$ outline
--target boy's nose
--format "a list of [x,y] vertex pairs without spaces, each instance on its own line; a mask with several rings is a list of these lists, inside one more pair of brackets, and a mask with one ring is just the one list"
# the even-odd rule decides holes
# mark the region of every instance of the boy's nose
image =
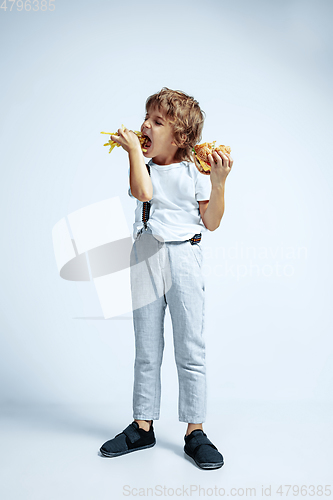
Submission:
[[144,130],[147,130],[151,128],[149,123],[146,121],[145,121],[142,126],[141,129],[142,134]]

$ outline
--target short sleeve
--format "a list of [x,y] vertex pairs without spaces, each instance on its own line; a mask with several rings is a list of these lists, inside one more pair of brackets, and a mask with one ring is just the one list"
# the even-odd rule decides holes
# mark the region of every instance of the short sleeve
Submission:
[[210,176],[208,175],[202,174],[198,171],[196,167],[195,167],[197,174],[195,184],[195,197],[197,201],[209,200],[210,199],[211,189],[211,183]]

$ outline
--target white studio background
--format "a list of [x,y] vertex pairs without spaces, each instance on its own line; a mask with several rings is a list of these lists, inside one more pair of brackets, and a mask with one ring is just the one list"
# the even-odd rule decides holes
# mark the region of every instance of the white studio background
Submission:
[[[55,0],[55,11],[17,11],[17,5],[0,10],[1,62],[0,122],[2,239],[0,371],[2,379],[0,398],[2,407],[75,404],[106,405],[116,402],[107,419],[118,419],[121,405],[123,427],[131,421],[134,348],[133,328],[130,314],[104,321],[92,283],[63,281],[57,272],[51,237],[52,228],[61,218],[78,209],[119,195],[131,233],[136,202],[128,196],[128,162],[126,153],[118,147],[109,155],[100,131],[115,131],[122,125],[138,131],[145,113],[145,98],[165,86],[185,91],[197,99],[207,116],[202,140],[231,145],[234,166],[226,181],[225,212],[218,230],[204,235],[206,290],[206,332],[209,400],[207,423],[222,419],[230,401],[287,402],[308,402],[326,412],[333,395],[331,223],[332,203],[331,119],[332,111],[332,3],[328,0],[265,0],[137,2]],[[178,383],[173,356],[171,321],[167,309],[166,344],[162,374],[162,413],[177,422]]]

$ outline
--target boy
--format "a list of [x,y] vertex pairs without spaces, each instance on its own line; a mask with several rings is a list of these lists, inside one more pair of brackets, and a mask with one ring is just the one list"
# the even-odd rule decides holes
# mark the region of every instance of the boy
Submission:
[[[129,195],[138,200],[135,213],[134,238],[131,260],[149,249],[164,250],[160,258],[160,282],[165,282],[165,271],[167,263],[173,285],[156,299],[133,309],[136,353],[134,369],[133,410],[134,421],[120,433],[102,445],[100,451],[104,456],[113,457],[154,446],[156,442],[152,420],[159,420],[161,389],[160,372],[164,346],[164,325],[165,309],[168,304],[172,321],[175,355],[179,384],[179,421],[187,423],[184,451],[203,469],[215,469],[223,466],[223,457],[204,432],[202,425],[206,417],[206,377],[204,327],[204,278],[202,272],[201,232],[218,229],[224,210],[224,196],[225,182],[233,163],[231,156],[221,152],[210,154],[211,172],[210,176],[199,173],[193,162],[192,149],[201,139],[204,117],[197,101],[183,92],[171,90],[165,87],[161,91],[149,97],[146,102],[146,118],[141,127],[141,133],[147,137],[144,153],[134,131],[118,129],[119,136],[111,136],[112,140],[119,143],[129,155],[130,171],[130,184]],[[132,296],[134,287],[133,269],[131,264]],[[146,288],[144,282],[139,280],[142,293]],[[147,168],[143,157],[151,158]],[[184,274],[184,262],[188,273]]]

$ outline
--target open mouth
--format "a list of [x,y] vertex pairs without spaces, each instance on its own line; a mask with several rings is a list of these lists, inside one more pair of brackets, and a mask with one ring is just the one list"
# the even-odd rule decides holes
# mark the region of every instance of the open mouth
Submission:
[[145,148],[149,148],[151,146],[152,142],[150,138],[148,136],[144,135],[143,136],[145,140],[143,144],[144,149]]

